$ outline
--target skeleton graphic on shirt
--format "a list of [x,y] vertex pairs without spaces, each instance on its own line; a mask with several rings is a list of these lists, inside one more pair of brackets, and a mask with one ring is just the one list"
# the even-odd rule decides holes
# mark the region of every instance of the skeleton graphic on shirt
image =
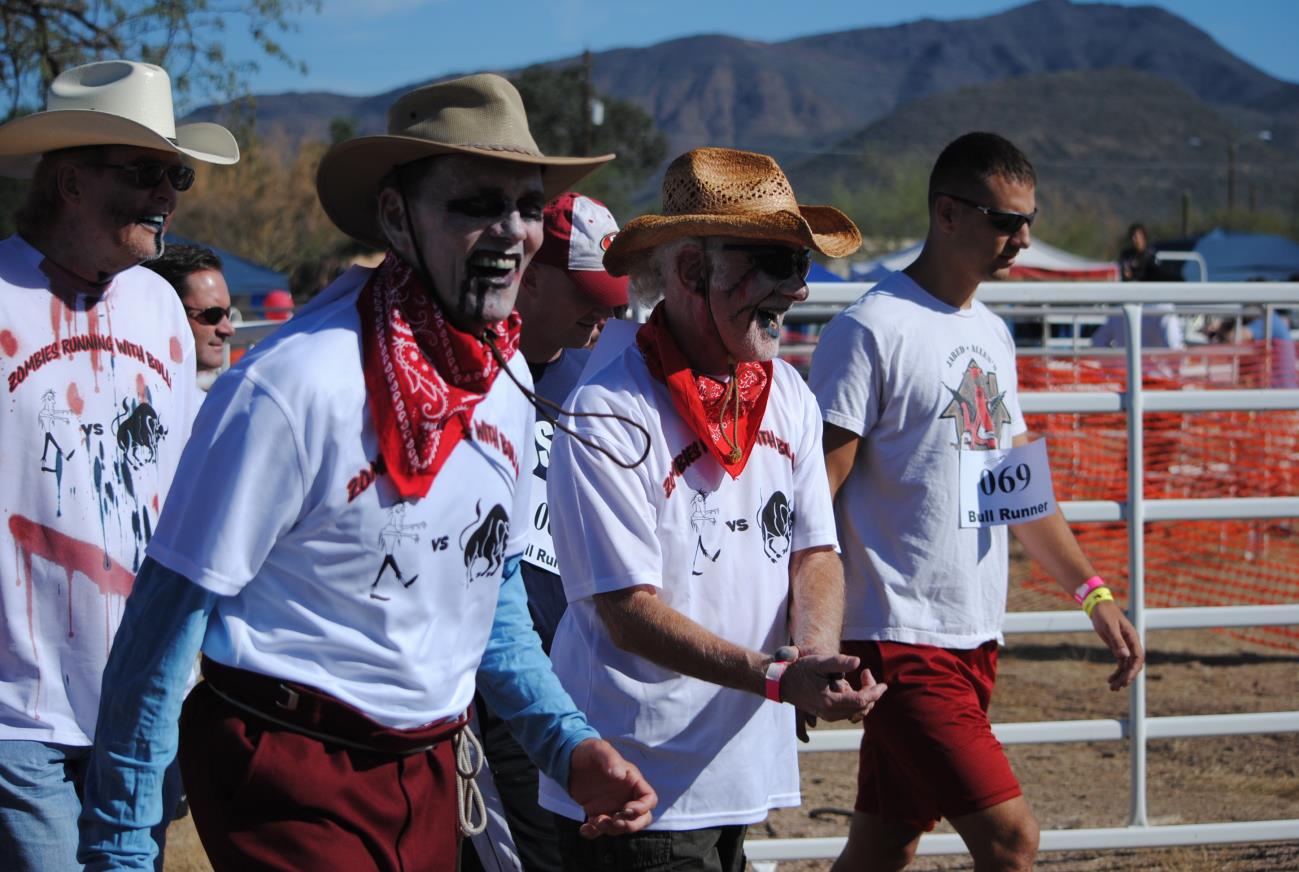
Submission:
[[[75,448],[65,454],[53,433],[55,423],[71,423],[70,410],[55,408],[55,392],[47,389],[42,396],[42,406],[37,418],[44,435],[44,444],[41,458],[42,471],[54,473],[61,480],[63,460],[70,460]],[[48,449],[52,444],[55,449],[55,455],[52,461],[48,459]],[[53,463],[52,467],[46,464]]]
[[704,530],[716,526],[719,510],[707,508],[708,491],[696,490],[691,500],[691,511],[690,522],[692,531],[697,535],[697,542],[692,565],[692,575],[698,576],[703,574],[699,567],[699,559],[701,555],[710,562],[716,562],[720,554],[720,548],[715,548],[711,552],[704,542]]
[[426,523],[404,524],[406,508],[405,503],[398,503],[389,509],[387,522],[379,531],[378,542],[384,553],[383,562],[370,589],[370,597],[377,600],[388,601],[390,597],[379,594],[378,589],[385,572],[390,568],[403,588],[408,588],[415,583],[419,575],[413,575],[407,580],[400,569],[394,555],[397,548],[403,540],[419,541],[419,535],[412,531],[425,528]]

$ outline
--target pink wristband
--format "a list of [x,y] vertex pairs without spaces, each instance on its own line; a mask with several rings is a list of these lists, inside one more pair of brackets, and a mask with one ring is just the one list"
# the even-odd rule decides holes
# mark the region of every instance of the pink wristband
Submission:
[[1082,604],[1088,595],[1096,588],[1106,586],[1104,580],[1098,575],[1090,578],[1077,587],[1073,595],[1078,604]]
[[775,660],[768,665],[765,675],[765,698],[779,703],[783,702],[780,691],[780,679],[791,662]]

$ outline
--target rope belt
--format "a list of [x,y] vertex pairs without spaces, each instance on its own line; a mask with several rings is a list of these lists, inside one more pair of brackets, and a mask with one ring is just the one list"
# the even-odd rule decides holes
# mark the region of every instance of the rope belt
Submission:
[[461,833],[466,837],[472,837],[484,831],[487,825],[487,818],[483,796],[476,779],[485,761],[484,751],[478,738],[472,729],[466,728],[457,733],[453,739],[456,773],[456,786],[458,822]]

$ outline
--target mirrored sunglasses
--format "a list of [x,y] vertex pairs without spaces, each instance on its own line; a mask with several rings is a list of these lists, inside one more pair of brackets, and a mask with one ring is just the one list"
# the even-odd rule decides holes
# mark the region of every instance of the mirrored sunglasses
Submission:
[[119,170],[125,174],[133,187],[146,190],[150,190],[157,187],[165,176],[176,191],[181,192],[188,190],[195,182],[195,172],[192,168],[182,165],[149,162],[129,164],[99,163],[89,164],[92,166]]
[[186,306],[185,308],[188,316],[196,321],[209,326],[215,326],[221,323],[224,319],[229,318],[231,311],[230,307],[219,307],[215,306],[203,309],[197,309]]
[[936,192],[936,196],[945,196],[958,202],[975,209],[986,216],[992,226],[1000,232],[1010,235],[1016,234],[1025,224],[1031,227],[1039,212],[1038,208],[1027,214],[1018,212],[994,209],[980,204],[958,195],[944,192]]
[[779,281],[784,281],[796,275],[801,279],[805,279],[810,272],[811,254],[809,249],[793,249],[777,245],[722,244],[722,251],[735,251],[744,253],[748,257],[752,267]]

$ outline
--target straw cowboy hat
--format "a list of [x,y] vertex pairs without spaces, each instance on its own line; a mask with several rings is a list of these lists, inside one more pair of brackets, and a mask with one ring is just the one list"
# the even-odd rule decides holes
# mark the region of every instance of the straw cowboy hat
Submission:
[[655,247],[685,236],[728,236],[785,242],[833,257],[843,257],[859,249],[862,240],[858,229],[848,217],[834,207],[798,205],[788,180],[772,157],[756,153],[712,147],[692,150],[675,159],[667,169],[662,186],[663,214],[640,216],[627,223],[604,254],[604,264],[610,275],[626,275],[631,266]]
[[545,197],[551,199],[600,166],[616,157],[612,154],[589,157],[555,157],[543,155],[531,135],[520,94],[506,79],[494,74],[479,74],[424,86],[401,96],[388,112],[388,134],[361,137],[335,145],[323,158],[317,171],[317,191],[322,206],[333,223],[350,236],[379,249],[388,247],[377,219],[377,197],[383,177],[395,167],[435,155],[466,154],[541,167]]
[[21,178],[30,176],[41,154],[66,148],[103,145],[135,146],[183,154],[200,161],[216,164],[235,164],[239,158],[239,147],[229,130],[217,124],[204,122],[176,126],[169,75],[156,65],[124,60],[106,60],[71,68],[56,77],[49,88],[46,110],[22,117],[0,126],[0,174]]

